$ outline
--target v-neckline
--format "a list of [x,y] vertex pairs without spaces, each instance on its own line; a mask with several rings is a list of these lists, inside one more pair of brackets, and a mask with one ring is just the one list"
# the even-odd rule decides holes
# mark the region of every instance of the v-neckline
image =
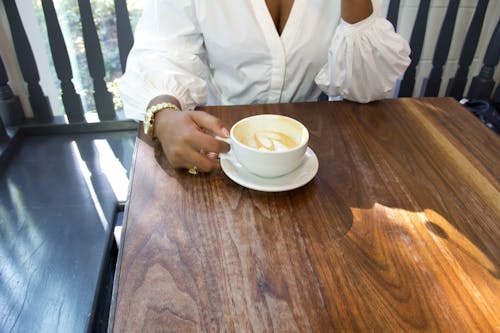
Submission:
[[[295,1],[293,0],[286,1],[286,6],[282,3],[285,1],[274,0],[276,1],[265,0],[266,6],[279,36],[283,33],[289,18],[294,5]],[[289,11],[285,13],[285,8]]]
[[295,0],[291,9],[289,16],[281,34],[279,34],[266,3],[265,0],[250,0],[254,10],[255,18],[260,27],[269,50],[271,64],[270,79],[270,87],[267,99],[268,103],[277,103],[281,101],[281,96],[285,82],[287,62],[287,54],[299,29],[299,18],[298,14],[304,11],[302,7],[306,4],[305,0]]
[[261,20],[268,26],[272,26],[275,35],[278,39],[283,40],[289,33],[290,27],[290,22],[294,20],[295,12],[297,11],[298,3],[300,3],[300,0],[294,0],[288,16],[283,29],[280,34],[278,29],[275,24],[273,18],[265,0],[256,0],[260,3],[261,9],[261,13],[266,17],[261,17]]

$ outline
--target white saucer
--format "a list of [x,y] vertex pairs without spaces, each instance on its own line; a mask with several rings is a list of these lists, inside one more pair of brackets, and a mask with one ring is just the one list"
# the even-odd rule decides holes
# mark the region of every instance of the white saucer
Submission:
[[227,176],[235,182],[242,186],[246,187],[250,189],[268,192],[277,192],[291,190],[302,186],[309,182],[316,174],[318,170],[319,164],[317,157],[311,148],[308,147],[305,154],[304,159],[301,165],[291,172],[283,176],[272,178],[265,178],[257,176],[251,173],[240,164],[234,163],[227,159],[221,159],[220,161],[222,169]]

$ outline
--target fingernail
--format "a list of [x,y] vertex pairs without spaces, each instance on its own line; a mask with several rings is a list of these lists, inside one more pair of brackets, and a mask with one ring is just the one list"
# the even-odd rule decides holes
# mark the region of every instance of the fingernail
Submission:
[[207,155],[208,158],[211,159],[217,159],[219,157],[218,153],[214,152],[209,152]]
[[228,130],[227,129],[223,127],[221,130],[222,134],[226,137],[230,137],[228,136],[230,135]]

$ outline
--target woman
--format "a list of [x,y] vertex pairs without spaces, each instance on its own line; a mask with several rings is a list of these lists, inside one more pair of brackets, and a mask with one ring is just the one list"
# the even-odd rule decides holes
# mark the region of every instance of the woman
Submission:
[[206,132],[226,137],[229,133],[218,119],[204,112],[192,110],[199,105],[272,103],[316,100],[322,91],[332,97],[339,97],[358,102],[367,102],[383,98],[389,93],[410,62],[408,43],[395,32],[391,24],[382,17],[370,0],[148,0],[135,33],[135,42],[128,59],[126,72],[119,82],[120,91],[126,113],[129,117],[145,121],[145,130],[159,140],[168,161],[174,167],[209,172],[219,167],[217,153],[228,151],[228,146]]

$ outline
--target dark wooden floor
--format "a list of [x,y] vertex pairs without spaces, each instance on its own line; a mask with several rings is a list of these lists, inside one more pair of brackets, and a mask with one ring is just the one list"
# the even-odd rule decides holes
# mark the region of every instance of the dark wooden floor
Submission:
[[[5,161],[0,176],[0,332],[76,332],[105,330],[107,321],[107,300],[116,258],[113,230],[118,211],[117,200],[125,197],[137,130],[127,130],[114,132],[49,135],[23,135],[11,158]],[[115,194],[116,188],[121,188],[121,194]]]

